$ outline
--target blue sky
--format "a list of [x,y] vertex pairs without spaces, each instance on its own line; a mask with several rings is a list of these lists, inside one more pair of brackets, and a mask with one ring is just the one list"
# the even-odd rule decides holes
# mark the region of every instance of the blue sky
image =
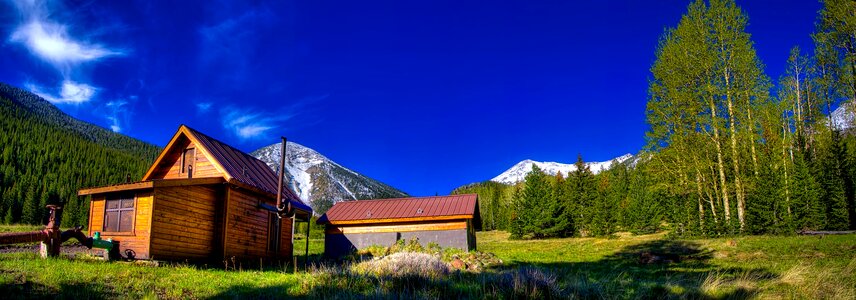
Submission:
[[[586,160],[599,161],[639,151],[644,144],[646,90],[658,38],[666,27],[676,26],[689,1],[343,1],[157,1],[0,1],[0,80],[34,91],[75,117],[163,147],[180,124],[186,124],[248,152],[276,142],[281,135],[316,150],[343,165],[415,195],[445,194],[455,187],[492,178],[523,159],[572,162],[580,152]],[[781,73],[792,45],[811,51],[810,36],[819,2],[807,1],[737,1],[749,17],[749,30],[768,74],[775,80]]]

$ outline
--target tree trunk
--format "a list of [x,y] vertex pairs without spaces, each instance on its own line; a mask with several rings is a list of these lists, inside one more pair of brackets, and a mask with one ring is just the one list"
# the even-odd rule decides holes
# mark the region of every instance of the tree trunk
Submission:
[[728,67],[725,71],[726,94],[727,106],[729,117],[729,124],[731,145],[732,163],[734,174],[735,193],[737,200],[737,208],[738,218],[740,225],[740,230],[743,231],[745,227],[745,198],[743,194],[739,165],[739,159],[737,147],[736,129],[733,105],[733,101],[731,93],[730,81]]
[[784,189],[785,187],[785,199],[788,216],[792,217],[790,201],[789,182],[787,162],[786,144],[787,142],[786,137],[787,133],[786,129],[787,127],[786,125],[787,123],[783,121],[782,126],[783,130],[782,143],[782,161],[784,174],[785,184]]
[[716,119],[716,108],[712,98],[711,98],[709,103],[711,111],[711,119],[714,136],[714,143],[716,148],[717,158],[717,164],[722,195],[722,199],[724,210],[724,217],[726,222],[730,220],[730,206],[726,183],[726,177],[724,171],[724,167],[722,149],[717,127],[715,123]]
[[747,110],[747,114],[749,125],[750,130],[749,131],[750,142],[751,156],[753,164],[753,170],[756,180],[759,174],[758,167],[756,150],[755,145],[755,124],[752,119],[752,108],[749,93],[747,90],[746,100]]

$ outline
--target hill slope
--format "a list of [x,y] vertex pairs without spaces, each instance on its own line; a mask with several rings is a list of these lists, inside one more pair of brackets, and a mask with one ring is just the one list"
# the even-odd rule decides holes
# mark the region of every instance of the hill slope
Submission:
[[41,223],[45,205],[50,195],[57,195],[60,201],[66,202],[63,225],[85,224],[88,216],[88,203],[82,203],[76,195],[78,188],[123,182],[129,174],[134,179],[139,179],[159,151],[158,147],[73,118],[40,97],[24,90],[0,82],[0,141],[3,145],[3,150],[0,154],[0,217],[4,223]]
[[[336,202],[346,200],[406,197],[407,194],[388,185],[346,168],[324,156],[312,149],[293,142],[287,142],[286,176],[289,186],[299,194],[301,198],[308,201],[317,214],[322,214]],[[278,169],[281,155],[281,145],[277,143],[258,149],[250,154],[263,161],[274,170]]]

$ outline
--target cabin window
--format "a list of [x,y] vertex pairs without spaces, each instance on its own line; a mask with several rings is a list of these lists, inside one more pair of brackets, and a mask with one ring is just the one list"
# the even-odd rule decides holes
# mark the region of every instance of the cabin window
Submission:
[[133,194],[121,194],[107,197],[105,205],[104,232],[132,232],[135,212],[135,200]]
[[192,176],[193,169],[195,166],[195,148],[189,148],[184,150],[182,156],[180,172],[183,174],[188,174],[188,176]]

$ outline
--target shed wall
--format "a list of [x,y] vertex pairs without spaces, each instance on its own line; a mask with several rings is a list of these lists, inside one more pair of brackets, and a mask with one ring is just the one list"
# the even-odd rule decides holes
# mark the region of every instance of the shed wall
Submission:
[[90,203],[90,214],[88,232],[89,236],[93,236],[96,231],[101,232],[101,239],[112,239],[119,242],[119,251],[124,255],[125,251],[129,249],[135,252],[135,257],[145,259],[150,258],[150,251],[149,247],[151,227],[153,196],[152,191],[135,192],[135,204],[133,232],[112,233],[114,232],[103,232],[106,194],[100,194],[92,195]]
[[152,228],[151,247],[151,254],[155,259],[194,260],[206,260],[214,258],[222,251],[221,242],[223,187],[215,185],[205,186],[164,187],[155,189],[155,204]]
[[239,188],[229,188],[226,212],[226,219],[224,252],[226,257],[235,257],[239,259],[246,259],[264,257],[290,259],[292,246],[291,241],[291,219],[281,219],[281,247],[279,253],[272,253],[268,252],[269,223],[273,214],[268,211],[257,207],[260,201],[274,207],[276,200]]
[[358,249],[362,249],[374,245],[389,246],[400,240],[408,241],[415,238],[424,246],[433,242],[444,248],[452,247],[468,251],[474,249],[474,239],[469,238],[468,222],[464,220],[454,220],[446,222],[417,223],[403,224],[368,224],[357,226],[336,226],[328,224],[325,236],[325,254],[329,257],[339,257],[350,253]]

